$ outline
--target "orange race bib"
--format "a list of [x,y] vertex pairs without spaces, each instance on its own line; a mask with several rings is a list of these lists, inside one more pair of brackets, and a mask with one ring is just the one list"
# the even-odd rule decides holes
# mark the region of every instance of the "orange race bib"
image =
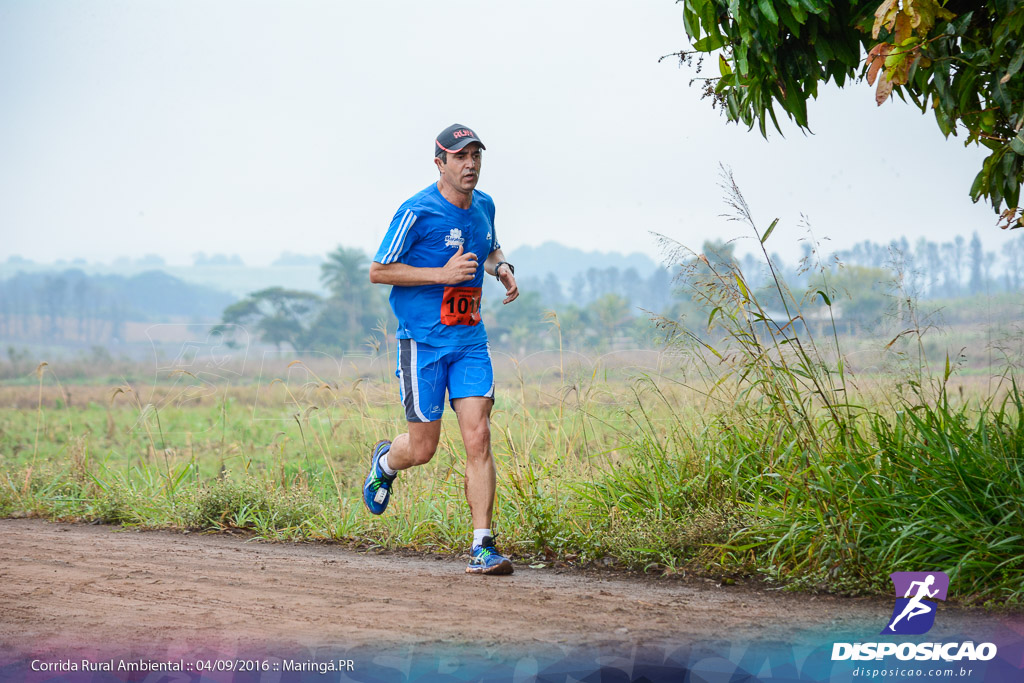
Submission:
[[441,308],[441,322],[445,325],[466,325],[473,326],[478,324],[481,320],[481,313],[482,287],[457,287],[447,286],[444,290]]

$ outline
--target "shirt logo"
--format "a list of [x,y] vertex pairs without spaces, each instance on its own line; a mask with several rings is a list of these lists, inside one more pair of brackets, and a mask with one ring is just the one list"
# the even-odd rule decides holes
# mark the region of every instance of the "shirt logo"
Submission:
[[449,247],[458,247],[464,245],[464,240],[461,229],[457,228],[452,228],[445,240],[445,245]]

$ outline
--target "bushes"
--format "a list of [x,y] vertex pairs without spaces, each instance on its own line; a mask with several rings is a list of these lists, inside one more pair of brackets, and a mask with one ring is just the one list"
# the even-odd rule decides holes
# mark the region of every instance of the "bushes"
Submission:
[[250,529],[268,533],[300,527],[311,517],[320,512],[321,503],[306,492],[293,490],[285,491],[263,485],[251,478],[240,482],[217,480],[201,488],[183,516],[186,527],[198,529],[222,530],[228,528]]

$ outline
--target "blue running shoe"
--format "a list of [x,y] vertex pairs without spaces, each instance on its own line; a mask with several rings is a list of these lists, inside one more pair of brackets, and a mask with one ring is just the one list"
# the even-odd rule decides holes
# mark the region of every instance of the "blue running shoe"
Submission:
[[392,441],[383,440],[376,443],[371,453],[371,470],[365,481],[363,489],[363,497],[365,505],[372,514],[379,515],[385,511],[390,500],[391,487],[395,477],[385,474],[378,464],[381,456],[389,450]]
[[493,537],[487,536],[483,540],[481,545],[472,547],[470,562],[466,569],[466,573],[497,575],[509,575],[513,573],[514,569],[511,561],[499,553],[495,547]]

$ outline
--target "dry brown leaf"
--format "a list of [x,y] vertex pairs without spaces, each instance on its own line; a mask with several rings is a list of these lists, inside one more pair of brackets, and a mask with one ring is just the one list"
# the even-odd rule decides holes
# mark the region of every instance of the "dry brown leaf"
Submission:
[[868,54],[867,63],[868,67],[867,74],[867,80],[869,85],[873,85],[879,71],[884,64],[885,59],[891,50],[892,46],[887,43],[880,43],[872,48]]
[[875,21],[873,27],[872,34],[873,38],[877,39],[882,25],[887,25],[891,27],[891,22],[893,18],[888,15],[897,13],[899,11],[898,0],[885,0],[875,12]]
[[876,91],[876,103],[879,107],[889,98],[894,86],[893,82],[889,81],[885,73],[883,73],[879,79]]
[[894,43],[898,45],[903,45],[904,41],[911,37],[912,29],[911,17],[901,11],[896,17],[895,24],[895,36]]

